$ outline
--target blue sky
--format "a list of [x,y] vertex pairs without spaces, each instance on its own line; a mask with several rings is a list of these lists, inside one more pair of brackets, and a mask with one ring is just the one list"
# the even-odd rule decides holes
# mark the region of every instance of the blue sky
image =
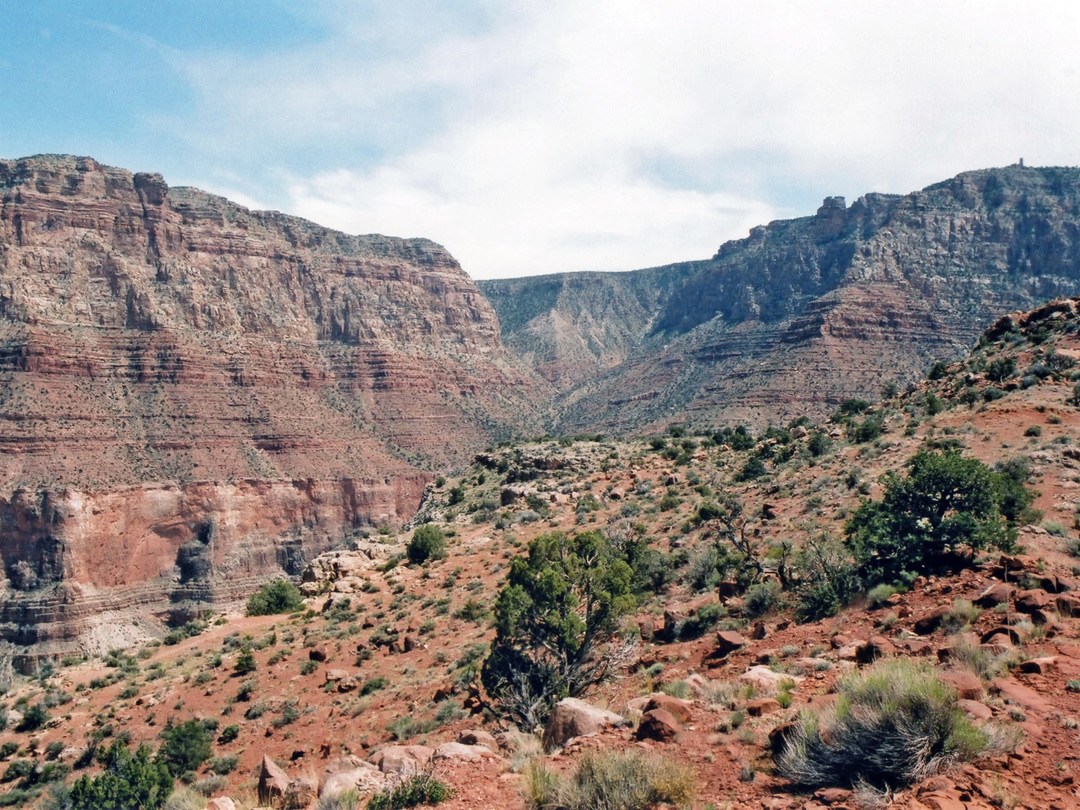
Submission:
[[825,195],[911,191],[964,170],[1011,163],[1022,156],[1032,165],[1080,164],[1080,48],[1080,4],[1069,2],[791,0],[619,0],[308,1],[276,0],[161,0],[149,1],[0,0],[0,158],[63,151],[138,171],[160,171],[171,185],[196,185],[253,207],[278,209],[353,233],[425,236],[445,244],[474,278],[502,277],[558,271],[628,269],[711,255],[720,243],[770,219],[812,213]]

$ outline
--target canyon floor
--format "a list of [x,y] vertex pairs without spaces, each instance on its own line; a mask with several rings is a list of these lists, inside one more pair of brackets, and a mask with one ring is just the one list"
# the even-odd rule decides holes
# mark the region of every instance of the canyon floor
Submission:
[[[1069,551],[1076,544],[1080,482],[1080,416],[1070,369],[1080,355],[1075,303],[1066,302],[992,330],[969,361],[935,369],[934,378],[849,419],[779,429],[738,450],[686,429],[644,439],[551,438],[490,448],[464,474],[432,484],[416,521],[442,526],[449,539],[446,558],[411,565],[403,553],[411,531],[372,533],[353,550],[321,557],[304,576],[305,607],[288,615],[250,617],[241,610],[215,615],[157,642],[90,660],[66,660],[14,685],[2,699],[3,805],[60,806],[53,786],[100,770],[91,752],[119,738],[158,747],[162,730],[195,718],[214,731],[212,757],[171,800],[174,806],[259,806],[259,787],[281,781],[277,805],[332,807],[315,794],[334,772],[368,772],[370,792],[419,766],[428,768],[453,790],[445,809],[534,807],[528,784],[537,764],[570,774],[590,751],[637,751],[691,768],[693,808],[894,806],[900,808],[1076,807],[1080,721],[1080,560]],[[951,575],[924,577],[876,604],[861,596],[832,617],[797,623],[793,595],[781,592],[761,615],[752,615],[746,600],[709,578],[704,558],[714,541],[711,527],[693,519],[721,491],[739,499],[752,537],[764,549],[799,548],[822,536],[838,537],[861,500],[882,496],[882,474],[902,471],[910,456],[924,448],[954,448],[989,465],[1025,459],[1039,517],[1019,530],[1019,551],[977,553],[969,566]],[[493,637],[493,604],[513,559],[540,533],[594,530],[616,537],[646,537],[669,569],[623,625],[633,643],[619,669],[582,699],[623,719],[544,751],[538,735],[517,731],[486,708],[474,677]],[[830,705],[839,678],[886,658],[923,660],[956,689],[975,724],[992,724],[1014,740],[1006,749],[946,770],[928,779],[875,796],[843,788],[799,792],[775,772],[769,734],[806,711]],[[654,734],[637,726],[651,704],[666,707],[675,723]],[[1012,357],[1013,371],[1000,381],[987,378],[986,363]],[[750,458],[764,459],[764,475],[743,481]],[[858,435],[865,420],[877,421],[879,435]],[[285,771],[265,774],[267,757]]]

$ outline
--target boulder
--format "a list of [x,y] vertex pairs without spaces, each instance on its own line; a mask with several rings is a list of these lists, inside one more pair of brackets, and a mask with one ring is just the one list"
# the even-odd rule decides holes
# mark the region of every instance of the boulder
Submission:
[[965,699],[960,699],[956,702],[959,709],[972,720],[981,721],[989,720],[993,715],[993,711],[983,703],[975,700]]
[[672,715],[681,723],[688,723],[691,719],[691,703],[665,694],[657,694],[650,696],[644,707],[645,712],[657,709],[663,709]]
[[983,633],[979,638],[979,644],[1000,643],[1003,639],[1010,645],[1019,645],[1022,641],[1020,634],[1015,627],[1007,625],[1001,625]]
[[694,693],[700,698],[704,697],[707,694],[709,686],[708,681],[701,675],[697,673],[692,673],[684,679]]
[[209,799],[206,806],[206,810],[237,810],[235,802],[231,798],[222,796]]
[[284,806],[290,808],[305,808],[314,803],[318,796],[318,786],[314,779],[300,777],[290,781],[285,792],[283,802]]
[[1055,603],[1058,613],[1065,617],[1080,617],[1080,597],[1073,593],[1065,593],[1057,596]]
[[1051,608],[1054,603],[1053,596],[1049,593],[1042,589],[1032,589],[1018,592],[1015,599],[1015,606],[1017,611],[1024,613],[1031,613],[1037,610],[1045,610]]
[[781,683],[789,680],[798,683],[805,679],[801,676],[778,673],[764,666],[753,666],[737,678],[740,682],[752,684],[763,692],[773,692],[778,691]]
[[468,745],[458,742],[447,742],[438,746],[433,753],[433,760],[452,760],[468,762],[480,761],[486,757],[490,758],[495,756],[491,750],[481,745]]
[[312,648],[308,650],[308,656],[309,660],[317,662],[325,662],[329,657],[329,650],[324,646],[320,645],[320,646]]
[[644,713],[636,733],[637,740],[644,740],[667,741],[672,740],[679,734],[680,726],[674,715],[663,709],[654,709]]
[[738,632],[730,630],[721,630],[717,632],[717,646],[714,654],[718,656],[725,656],[732,652],[741,648],[747,644],[747,640]]
[[459,733],[457,741],[463,745],[472,746],[480,745],[488,748],[489,750],[494,751],[498,749],[499,745],[494,735],[486,731],[479,729],[468,729]]
[[569,740],[576,737],[595,733],[605,728],[624,725],[626,721],[617,714],[591,705],[577,698],[565,698],[556,704],[544,730],[543,741],[544,749],[549,750],[563,746]]
[[874,635],[858,646],[856,658],[860,663],[869,663],[879,658],[893,656],[896,652],[896,648],[893,643],[883,636],[879,635]]
[[998,604],[1007,603],[1014,589],[1012,586],[1002,582],[992,583],[975,598],[974,603],[979,606],[985,608],[991,608]]
[[429,747],[420,745],[394,745],[378,750],[368,760],[384,774],[396,774],[407,776],[417,773],[430,761],[434,750]]
[[267,755],[264,755],[260,769],[257,791],[260,802],[266,804],[283,801],[290,782],[288,774]]
[[[322,773],[322,782],[334,774],[352,770],[364,766],[374,768],[375,766],[371,765],[355,755],[346,755],[327,760]],[[326,751],[328,757],[330,744],[326,744]]]
[[946,671],[939,676],[940,680],[955,689],[959,698],[967,700],[980,700],[983,695],[983,685],[981,680],[977,675],[967,670],[956,669]]
[[1021,663],[1019,667],[1020,672],[1028,674],[1036,674],[1045,675],[1057,669],[1057,656],[1044,656],[1026,660]]
[[1053,705],[1038,693],[1031,689],[1024,686],[1011,677],[1003,677],[994,680],[993,685],[1004,699],[1025,709],[1047,714],[1054,710]]
[[359,767],[334,773],[326,777],[319,794],[320,798],[333,798],[348,790],[354,790],[360,793],[371,793],[382,789],[386,784],[386,776],[376,766],[363,762]]
[[844,788],[838,788],[837,787],[820,789],[814,793],[814,797],[826,805],[846,805],[851,802],[853,795],[852,791]]
[[759,717],[765,714],[780,710],[782,708],[780,703],[776,700],[772,698],[756,698],[748,701],[745,705],[746,714],[752,717]]
[[945,617],[951,613],[952,609],[950,606],[939,606],[923,616],[915,622],[914,627],[915,632],[920,635],[927,635],[931,634],[940,627]]
[[664,640],[671,642],[676,641],[679,637],[686,622],[687,618],[686,614],[680,611],[669,609],[664,611],[662,636]]

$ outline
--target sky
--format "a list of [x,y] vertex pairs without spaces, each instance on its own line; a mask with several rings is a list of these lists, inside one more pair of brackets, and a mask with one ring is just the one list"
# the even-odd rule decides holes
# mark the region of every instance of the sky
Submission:
[[966,170],[1011,164],[1070,165],[1080,164],[1080,2],[972,0],[260,0],[0,0],[0,159],[50,152],[87,155],[109,165],[162,173],[170,185],[194,185],[254,208],[276,209],[345,231],[427,237],[445,245],[474,279],[584,270],[625,270],[711,256],[720,244],[772,219],[812,214],[825,196],[857,197],[871,191],[907,193]]

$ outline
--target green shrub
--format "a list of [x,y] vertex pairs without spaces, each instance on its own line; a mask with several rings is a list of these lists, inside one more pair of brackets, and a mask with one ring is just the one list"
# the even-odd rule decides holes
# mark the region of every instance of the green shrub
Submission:
[[67,807],[71,810],[101,810],[106,807],[115,810],[156,810],[164,804],[172,789],[173,779],[165,763],[151,759],[149,746],[142,745],[133,755],[121,741],[117,739],[101,757],[104,767],[104,771],[95,777],[83,776],[73,784],[67,799]]
[[937,679],[930,668],[899,659],[878,664],[870,670],[843,678],[838,684],[839,698],[834,709],[818,714],[808,710],[800,715],[793,731],[785,737],[774,757],[778,773],[797,785],[811,789],[826,786],[853,786],[864,783],[883,789],[898,788],[928,776],[952,762],[972,759],[988,747],[988,736],[976,729],[958,708],[956,692]]
[[679,638],[683,640],[697,638],[703,635],[716,625],[720,620],[727,617],[728,613],[727,608],[721,604],[716,602],[706,604],[697,609],[695,613],[686,619],[679,631]]
[[367,805],[367,810],[399,810],[424,805],[435,805],[453,796],[452,788],[429,773],[423,772],[414,775],[394,786],[373,795]]
[[888,584],[879,584],[870,589],[867,594],[868,607],[871,609],[879,609],[887,604],[889,598],[899,591],[895,586]]
[[255,671],[257,667],[253,652],[249,647],[244,647],[238,654],[234,662],[233,671],[238,675],[248,674]]
[[[193,788],[186,785],[179,785],[169,795],[163,806],[163,810],[205,810],[207,794],[200,792],[208,787],[205,780],[199,780]],[[220,781],[220,777],[213,778]]]
[[822,456],[828,450],[831,443],[828,435],[820,431],[814,431],[811,435],[807,443],[807,449],[811,456],[815,458]]
[[432,524],[424,524],[416,529],[406,548],[406,553],[410,562],[414,564],[420,564],[432,559],[443,559],[446,555],[446,539],[445,532],[440,528]]
[[226,744],[235,740],[239,735],[240,730],[238,724],[230,724],[223,729],[217,740],[218,744]]
[[210,757],[212,740],[212,735],[203,722],[193,719],[178,725],[173,725],[170,720],[160,734],[163,741],[157,753],[156,761],[163,763],[174,776],[180,776],[196,770]]
[[849,426],[848,435],[851,440],[856,443],[865,443],[873,441],[882,435],[884,424],[884,419],[882,415],[871,415],[856,423],[853,423]]
[[796,615],[799,621],[812,621],[834,615],[858,593],[861,587],[858,567],[852,562],[849,550],[828,536],[809,537],[795,559],[794,572],[797,581],[796,590]]
[[530,543],[528,557],[514,557],[505,584],[495,603],[496,636],[481,672],[482,682],[500,711],[530,730],[544,720],[556,700],[566,696],[576,696],[605,676],[607,660],[601,651],[617,626],[618,619],[636,604],[631,588],[633,573],[622,552],[598,532],[584,532],[571,538],[558,532],[539,536]]
[[977,549],[993,546],[1007,549],[1014,541],[1015,531],[1002,514],[1003,493],[1007,487],[1005,476],[993,472],[978,460],[961,457],[958,453],[920,451],[908,461],[908,474],[903,478],[891,472],[887,477],[882,502],[865,501],[845,525],[847,543],[853,552],[865,583],[869,585],[903,582],[915,575],[955,567],[959,560],[953,553],[962,545]]
[[266,584],[251,596],[247,604],[247,614],[251,616],[270,615],[294,612],[303,608],[303,596],[297,587],[286,579],[278,579]]
[[966,629],[977,621],[981,611],[969,601],[964,599],[956,599],[953,604],[953,608],[943,619],[942,624],[947,633],[955,633]]
[[227,755],[229,756],[216,757],[211,759],[208,765],[210,771],[219,775],[225,775],[232,772],[236,767],[240,758],[236,755]]
[[39,702],[25,711],[22,719],[15,730],[21,732],[38,730],[43,727],[49,718],[48,712],[46,707],[43,703]]
[[362,804],[362,796],[356,789],[350,789],[331,795],[326,795],[320,798],[317,805],[317,810],[359,810]]
[[942,361],[936,361],[931,367],[927,375],[929,380],[933,381],[942,379],[948,375],[948,365]]
[[779,606],[782,600],[782,590],[780,584],[772,581],[752,585],[744,594],[744,613],[749,618],[755,618],[765,615]]
[[488,616],[489,612],[480,602],[475,599],[470,597],[458,610],[453,613],[454,618],[475,623],[480,623]]
[[693,769],[685,763],[656,755],[649,756],[638,752],[589,752],[584,756],[572,776],[564,778],[546,769],[542,764],[534,765],[525,779],[531,808],[557,808],[563,810],[645,810],[658,804],[685,805],[692,799],[695,787]]
[[761,458],[757,456],[752,456],[744,464],[735,477],[735,481],[749,481],[756,480],[767,475],[767,470]]
[[865,413],[871,407],[869,402],[855,398],[849,398],[842,402],[839,409],[839,415],[844,416],[851,416]]
[[987,368],[986,373],[987,378],[993,382],[1001,382],[1015,375],[1016,371],[1016,357],[1008,356],[996,358],[990,362]]
[[365,695],[371,694],[384,688],[388,683],[387,679],[383,677],[376,677],[366,681],[360,689],[360,695],[364,696]]

